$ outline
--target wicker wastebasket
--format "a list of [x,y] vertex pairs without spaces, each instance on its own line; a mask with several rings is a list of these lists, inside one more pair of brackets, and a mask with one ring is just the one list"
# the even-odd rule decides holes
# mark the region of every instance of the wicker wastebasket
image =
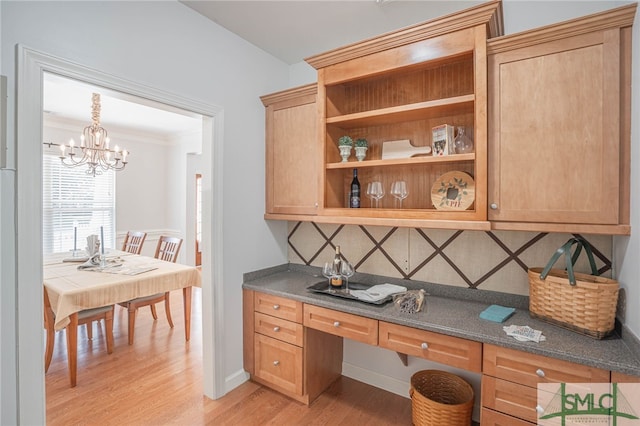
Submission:
[[413,424],[417,426],[459,426],[471,424],[474,399],[474,393],[470,384],[460,377],[444,371],[434,370],[422,370],[412,375],[410,394],[412,401],[412,416]]

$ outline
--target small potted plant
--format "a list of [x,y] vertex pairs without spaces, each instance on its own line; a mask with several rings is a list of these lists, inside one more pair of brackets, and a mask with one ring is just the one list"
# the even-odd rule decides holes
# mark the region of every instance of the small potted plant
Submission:
[[355,142],[355,147],[356,157],[358,161],[363,161],[366,156],[366,152],[368,147],[368,143],[366,139],[364,138],[358,138]]
[[342,162],[347,162],[349,157],[351,154],[351,150],[353,146],[353,139],[346,135],[339,138],[338,143],[340,154],[342,158]]

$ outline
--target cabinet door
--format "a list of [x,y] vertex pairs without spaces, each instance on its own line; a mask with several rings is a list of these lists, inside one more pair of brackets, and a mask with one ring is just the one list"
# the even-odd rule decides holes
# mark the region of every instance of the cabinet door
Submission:
[[255,375],[264,380],[289,392],[299,395],[303,395],[303,349],[259,334],[255,334]]
[[266,109],[266,214],[300,214],[311,215],[316,214],[318,199],[318,157],[316,93],[317,89],[315,84],[261,97]]
[[508,48],[508,40],[502,39],[501,52],[489,54],[489,221],[501,221],[615,225],[619,223],[621,198],[621,94],[621,55],[620,28],[615,28],[537,43],[535,31],[528,35],[525,42],[514,36],[514,48]]

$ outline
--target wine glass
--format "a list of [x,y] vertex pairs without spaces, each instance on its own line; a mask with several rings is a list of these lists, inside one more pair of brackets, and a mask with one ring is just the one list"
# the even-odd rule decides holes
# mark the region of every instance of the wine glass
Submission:
[[392,183],[391,194],[398,200],[400,210],[402,207],[402,201],[407,198],[408,194],[407,186],[405,181],[396,181]]
[[369,182],[367,185],[366,194],[370,199],[370,206],[372,209],[373,205],[373,200],[375,199],[375,195],[373,192],[373,187],[372,182]]
[[346,261],[341,262],[341,267],[340,274],[345,277],[345,289],[347,293],[349,290],[349,278],[354,275],[355,271],[353,265]]
[[323,264],[322,275],[328,279],[328,284],[330,290],[331,288],[331,281],[332,277],[333,277],[339,273],[339,271],[336,271],[333,262],[327,262]]
[[382,186],[381,182],[377,181],[370,182],[371,188],[367,190],[370,192],[372,199],[376,199],[376,208],[380,207],[379,206],[379,200],[382,199],[385,193],[384,191],[384,187]]

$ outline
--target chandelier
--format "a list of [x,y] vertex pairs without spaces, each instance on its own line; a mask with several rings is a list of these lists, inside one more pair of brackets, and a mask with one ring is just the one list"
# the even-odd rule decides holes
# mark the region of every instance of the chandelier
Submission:
[[88,167],[85,174],[94,176],[102,174],[103,171],[112,170],[118,171],[124,169],[128,162],[127,157],[130,153],[126,150],[122,150],[116,145],[111,149],[110,142],[107,131],[100,126],[100,94],[92,93],[92,123],[84,128],[83,132],[80,137],[80,145],[76,146],[75,142],[72,138],[67,144],[58,144],[50,142],[43,143],[49,146],[59,146],[60,150],[59,157],[64,165],[68,167],[77,167],[86,164]]

